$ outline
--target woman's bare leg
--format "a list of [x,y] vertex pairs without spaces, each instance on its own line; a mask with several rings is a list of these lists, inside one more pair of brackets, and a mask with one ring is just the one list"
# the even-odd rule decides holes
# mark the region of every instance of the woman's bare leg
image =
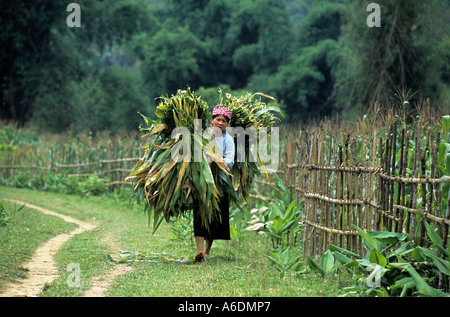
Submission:
[[210,255],[211,248],[213,243],[213,242],[212,238],[211,240],[209,239],[205,239],[205,241],[206,247],[205,245],[204,255],[205,257]]
[[196,256],[195,255],[195,260],[199,262],[205,261],[204,260],[204,252],[203,254],[204,244],[205,238],[200,236],[196,236],[195,238],[197,247],[197,252],[198,252]]

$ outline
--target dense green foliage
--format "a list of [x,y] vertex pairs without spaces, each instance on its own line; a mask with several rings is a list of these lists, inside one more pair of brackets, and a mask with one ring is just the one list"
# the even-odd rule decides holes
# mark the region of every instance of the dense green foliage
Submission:
[[135,129],[140,119],[137,110],[149,116],[154,114],[156,98],[190,86],[194,91],[228,87],[233,90],[261,91],[275,97],[285,107],[289,120],[294,121],[343,113],[345,115],[363,109],[376,100],[387,106],[395,88],[403,88],[421,92],[415,96],[439,101],[448,99],[450,76],[450,44],[448,18],[450,10],[448,2],[443,0],[421,1],[377,1],[381,8],[381,28],[366,26],[368,2],[353,0],[233,0],[171,1],[153,0],[77,1],[81,9],[81,27],[67,27],[66,20],[71,13],[66,10],[68,3],[48,0],[22,2],[6,1],[0,2],[0,118],[34,125],[54,131],[89,129],[93,131]]

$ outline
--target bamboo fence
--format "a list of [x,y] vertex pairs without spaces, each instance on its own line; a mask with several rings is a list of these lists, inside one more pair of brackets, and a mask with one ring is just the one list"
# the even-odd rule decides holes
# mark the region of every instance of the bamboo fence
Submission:
[[[450,220],[450,198],[443,207],[444,196],[448,197],[448,193],[440,192],[443,184],[450,182],[450,177],[443,176],[437,163],[438,148],[444,137],[429,123],[417,122],[407,127],[397,122],[388,125],[385,133],[377,136],[379,129],[364,122],[355,126],[350,131],[325,125],[305,130],[289,129],[280,134],[287,136],[284,145],[280,146],[282,162],[278,171],[285,185],[297,201],[303,201],[304,209],[303,251],[306,256],[317,256],[322,254],[330,243],[363,254],[363,244],[353,225],[368,231],[385,229],[395,232],[409,233],[412,239],[421,245],[425,243],[425,222],[434,223],[443,241],[447,243]],[[41,175],[51,172],[64,173],[71,177],[98,176],[108,178],[108,186],[121,186],[128,184],[123,181],[141,155],[142,140],[135,136],[121,135],[115,137],[101,136],[94,140],[87,136],[69,136],[60,139],[44,138],[37,146],[32,144],[23,145],[12,151],[6,151],[0,162],[0,170],[4,179],[24,171]],[[256,180],[255,187],[257,193],[265,193],[268,183],[262,180]],[[251,197],[270,201],[277,197],[264,197],[258,194]]]
[[30,178],[46,178],[49,172],[62,173],[68,176],[82,179],[91,176],[99,177],[105,180],[107,186],[120,187],[127,184],[123,181],[142,154],[139,148],[143,142],[134,134],[110,136],[106,134],[93,137],[85,133],[80,135],[42,136],[38,142],[29,142],[16,147],[12,150],[3,151],[0,163],[0,171],[3,178],[10,179],[19,174],[29,173]]
[[[394,232],[410,234],[412,239],[420,245],[425,244],[425,222],[434,223],[441,238],[447,244],[450,221],[450,198],[443,207],[444,200],[441,185],[450,182],[450,178],[442,174],[437,163],[438,147],[442,140],[440,132],[434,133],[431,127],[419,122],[407,127],[395,122],[386,131],[382,136],[377,137],[377,129],[369,128],[368,123],[364,122],[361,130],[358,126],[352,131],[344,132],[336,131],[324,126],[304,131],[286,131],[287,141],[282,150],[283,163],[278,172],[295,199],[304,203],[304,217],[300,223],[304,225],[303,238],[303,252],[306,257],[317,257],[324,253],[330,243],[347,249],[359,254],[364,254],[363,243],[361,238],[353,227],[355,225],[367,231],[386,230]],[[260,186],[268,186],[257,180],[258,192],[266,192]]]

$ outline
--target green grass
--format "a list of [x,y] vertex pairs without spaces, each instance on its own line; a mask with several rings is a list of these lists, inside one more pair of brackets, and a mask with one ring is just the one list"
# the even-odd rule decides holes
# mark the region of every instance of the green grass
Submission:
[[[147,218],[140,207],[122,200],[117,200],[107,196],[83,198],[73,195],[67,195],[13,188],[0,186],[0,194],[2,198],[12,198],[25,201],[82,220],[97,224],[96,229],[75,236],[65,243],[56,256],[56,260],[61,276],[45,288],[41,296],[79,296],[90,287],[92,278],[120,265],[133,265],[133,270],[116,278],[108,291],[107,296],[158,296],[162,297],[181,296],[212,296],[216,297],[241,296],[255,297],[260,296],[276,297],[337,296],[344,293],[337,278],[324,279],[315,273],[297,274],[288,272],[283,279],[266,258],[270,247],[269,240],[247,231],[239,240],[223,241],[216,241],[213,246],[211,259],[204,263],[198,263],[168,260],[162,257],[158,260],[136,262],[129,264],[108,262],[103,258],[104,254],[121,250],[139,251],[145,254],[158,253],[181,259],[194,256],[196,249],[192,241],[188,243],[171,238],[170,224],[163,223],[153,236],[147,225]],[[0,254],[0,285],[6,281],[26,277],[20,265],[28,259],[39,244],[60,233],[70,231],[74,225],[66,223],[59,218],[45,215],[26,207],[18,212],[12,213],[13,209],[19,207],[6,202],[5,207],[11,218],[7,226],[0,227]],[[81,282],[79,287],[70,287],[67,282],[70,272],[66,269],[70,263],[80,264]]]
[[0,290],[5,282],[10,282],[18,278],[27,278],[27,270],[20,265],[30,260],[35,250],[41,244],[52,237],[59,234],[71,231],[76,228],[76,224],[68,223],[55,216],[49,216],[30,208],[25,207],[19,210],[20,206],[9,202],[4,202],[4,206],[10,217],[7,225],[0,227]]

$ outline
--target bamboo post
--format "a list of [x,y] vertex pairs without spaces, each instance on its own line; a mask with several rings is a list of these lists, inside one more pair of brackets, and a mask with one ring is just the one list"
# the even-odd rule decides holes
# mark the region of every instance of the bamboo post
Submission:
[[[427,148],[428,150],[430,128],[427,129],[427,130],[424,149],[420,160],[421,166],[421,177],[424,178],[426,177],[426,159]],[[422,197],[421,209],[422,213],[428,212],[427,211],[427,207],[426,194],[427,190],[426,187],[427,187],[425,183],[421,183]],[[425,231],[425,218],[422,214],[421,219],[420,226],[420,230],[419,245],[422,246],[424,245]]]
[[[374,172],[369,175],[369,180],[368,191],[366,191],[366,194],[371,201],[378,205],[379,204],[378,195],[379,187],[377,181],[379,179]],[[376,131],[374,129],[372,139],[371,137],[372,147],[371,158],[372,158],[370,166],[373,168],[380,166],[376,163],[378,162],[377,157],[377,146]],[[376,209],[370,203],[369,208],[369,214],[367,218],[367,228],[375,231],[375,226],[377,213]]]
[[[366,161],[366,146],[367,139],[366,141],[367,136],[366,131],[366,121],[364,121],[362,125],[361,141],[361,145],[359,154],[358,165],[364,168],[367,166]],[[360,225],[367,230],[368,230],[367,220],[366,222],[367,217],[366,217],[370,207],[366,205],[357,205],[357,211]],[[366,183],[367,184],[366,180],[368,177],[366,173],[360,173],[357,177],[358,186],[357,187],[357,198],[364,201],[365,197],[363,195],[363,189]],[[361,239],[358,235],[357,239],[358,249],[358,254],[363,254],[363,244]]]
[[[396,172],[395,171],[396,167],[397,133],[397,121],[394,122],[393,132],[391,135],[392,140],[391,144],[392,146],[392,150],[390,158],[390,174],[391,176],[395,176]],[[390,215],[394,215],[393,204],[394,206],[395,194],[395,182],[391,180],[390,181],[390,188],[389,203],[390,201],[389,208],[389,213]],[[394,224],[392,219],[390,217],[389,220],[389,231],[395,231],[395,224]]]
[[[421,130],[419,125],[416,120],[415,125],[415,134],[414,138],[415,142],[415,147],[412,173],[413,177],[418,177],[419,169],[419,155]],[[410,203],[409,206],[411,208],[417,208],[417,199],[418,185],[412,182],[411,187]],[[409,223],[410,229],[410,235],[413,243],[416,239],[416,216],[414,213],[411,217],[411,222]]]
[[[317,164],[317,151],[318,146],[317,141],[317,128],[314,132],[313,142],[312,147],[312,158],[311,160],[313,164]],[[314,251],[318,250],[317,249],[317,238],[316,240],[317,232],[317,228],[313,226],[311,229],[311,246],[314,253],[313,252],[314,257],[316,255]],[[317,202],[315,199],[311,199],[311,220],[313,224],[317,224],[316,218],[317,220]],[[317,171],[315,168],[312,172],[312,186],[310,186],[310,187],[315,194],[317,191]]]
[[[385,207],[385,179],[380,176],[378,176],[377,180],[378,186],[376,187],[380,190],[378,190],[378,195],[377,199],[379,207],[381,210],[377,210],[377,220],[375,230],[379,230],[381,228],[383,221],[382,211]],[[378,153],[380,157],[380,165],[383,170],[385,169],[385,153],[383,156],[383,141],[381,137],[379,140]],[[387,151],[386,147],[384,151]]]
[[[307,258],[310,254],[310,245],[311,247],[310,238],[310,234],[311,226],[307,223],[310,219],[309,215],[310,211],[310,199],[306,198],[304,200],[305,224],[303,240],[304,248],[304,257]],[[305,132],[304,147],[304,155],[303,159],[305,165],[309,163],[310,157],[309,152],[310,154],[309,140],[309,136],[307,132]],[[306,169],[304,171],[305,175],[304,176],[304,189],[308,188],[310,183],[310,171]]]
[[[340,171],[339,173],[337,193],[338,195],[338,199],[342,199],[343,197],[344,172]],[[344,213],[343,206],[341,205],[337,205],[337,210],[338,210],[337,214],[339,221],[338,229],[342,230],[344,229]],[[339,166],[342,166],[343,164],[344,159],[343,154],[342,144],[339,144]],[[344,247],[343,235],[340,235],[339,240],[339,245],[340,247]],[[342,134],[341,136],[341,143],[342,141]]]
[[[430,177],[433,178],[439,177],[440,173],[437,161],[437,156],[439,147],[440,139],[440,134],[439,131],[436,135],[435,142],[433,142],[432,147],[431,154],[432,158],[431,171],[430,169],[431,174]],[[436,188],[437,184],[433,183],[435,184],[430,184],[430,207],[434,205],[434,216],[441,217],[439,204],[440,200],[440,190]],[[439,236],[440,235],[441,239],[445,240],[446,237],[443,236],[442,224],[438,223],[437,226]]]
[[[328,171],[329,172],[324,172],[325,176],[325,178],[324,191],[326,196],[331,196],[331,188],[332,184],[331,180],[332,172]],[[332,211],[332,206],[329,202],[325,202],[325,211],[326,215],[325,224],[326,227],[330,228],[334,227],[331,225]],[[331,166],[332,156],[332,146],[333,142],[332,133],[328,134],[329,140],[329,145],[328,143],[329,148],[327,160],[327,166]],[[333,234],[332,233],[328,234],[327,232],[326,239],[326,246],[333,242],[331,242]]]
[[[390,222],[388,217],[387,216],[390,206],[390,195],[391,197],[390,188],[391,190],[389,178],[384,181],[384,186],[385,190],[383,200],[384,206],[382,212],[383,210],[383,227],[385,227],[389,232],[390,230]],[[392,142],[391,135],[390,133],[387,137],[386,142],[386,153],[385,166],[384,170],[385,170],[387,175],[391,176],[391,162]],[[382,228],[378,229],[381,230]]]
[[[326,131],[322,130],[321,132],[318,150],[318,163],[320,166],[324,166],[324,157],[325,155],[324,150],[324,146]],[[319,223],[327,228],[326,221],[326,202],[320,200],[318,206],[320,222]],[[318,187],[319,193],[324,196],[326,187],[325,180],[325,170],[319,170],[318,181],[319,182]],[[320,253],[324,253],[327,248],[328,232],[325,230],[323,230],[320,236],[320,244],[321,246]]]
[[[404,129],[401,130],[400,147],[400,160],[398,170],[398,176],[403,177],[403,165],[404,143],[405,133]],[[395,208],[394,216],[398,219],[400,219],[400,221],[396,221],[395,224],[394,231],[398,233],[402,231],[402,218],[401,212],[399,208]],[[401,184],[404,182],[399,181],[401,182],[396,182],[397,192],[397,196],[396,203],[398,206],[401,205],[402,192],[402,188]],[[395,156],[394,159],[395,161]]]
[[[401,175],[402,177],[406,177],[406,173],[408,160],[409,148],[409,139],[410,135],[409,132],[405,134],[405,130],[403,127],[402,136],[402,149],[403,153],[402,154]],[[401,182],[401,197],[400,201],[402,206],[406,206],[406,186],[404,182]],[[404,226],[404,212],[400,210],[400,227],[398,232],[403,232]],[[407,138],[403,140],[404,135]]]

